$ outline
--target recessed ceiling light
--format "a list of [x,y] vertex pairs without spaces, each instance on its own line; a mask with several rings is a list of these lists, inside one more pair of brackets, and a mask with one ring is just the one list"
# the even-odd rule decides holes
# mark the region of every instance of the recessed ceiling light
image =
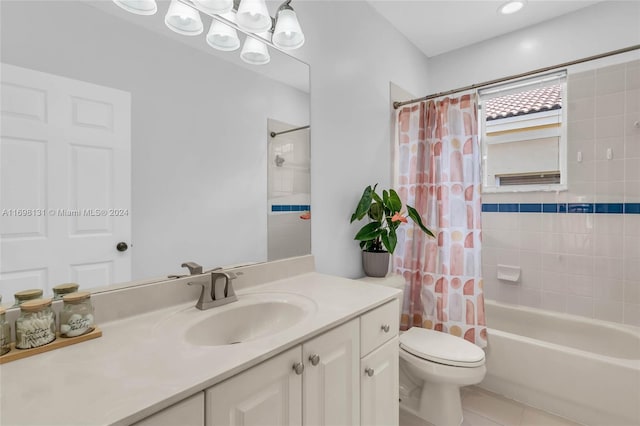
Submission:
[[513,1],[509,1],[501,6],[498,10],[499,13],[505,15],[512,14],[520,10],[525,6],[526,2],[526,0],[511,0]]

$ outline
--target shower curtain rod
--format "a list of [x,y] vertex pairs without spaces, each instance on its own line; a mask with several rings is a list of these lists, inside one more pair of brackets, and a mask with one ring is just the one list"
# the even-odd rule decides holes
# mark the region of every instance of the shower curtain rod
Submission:
[[295,128],[280,132],[271,132],[270,135],[272,138],[282,134],[288,133],[301,130],[310,128],[310,125],[306,125],[301,127]]
[[423,97],[401,102],[393,102],[393,108],[397,109],[402,106],[436,98],[443,96],[487,86],[533,75],[590,61],[631,51],[640,49],[640,45],[634,45],[632,46],[592,56],[547,67],[541,68],[531,71],[513,75],[463,87],[438,93],[428,95]]

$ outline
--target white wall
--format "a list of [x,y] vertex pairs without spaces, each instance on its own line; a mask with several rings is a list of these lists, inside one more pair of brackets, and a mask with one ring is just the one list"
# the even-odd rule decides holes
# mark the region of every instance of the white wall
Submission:
[[139,279],[186,271],[179,267],[183,261],[192,260],[210,266],[249,261],[264,261],[267,257],[267,118],[273,118],[298,125],[308,124],[308,94],[233,65],[90,7],[73,2],[2,2],[2,61],[21,66],[132,92],[132,241],[133,279]]
[[384,188],[391,185],[390,163],[391,159],[389,82],[392,81],[414,93],[425,93],[427,86],[427,58],[364,1],[308,1],[296,3],[295,7],[305,31],[307,42],[299,56],[311,65],[311,112],[312,252],[315,256],[317,271],[349,277],[363,276],[359,246],[353,238],[361,224],[349,224],[349,219],[366,185],[378,183]]
[[429,62],[429,93],[435,93],[558,64],[638,44],[640,43],[640,1],[605,1],[567,15],[502,36],[431,58]]

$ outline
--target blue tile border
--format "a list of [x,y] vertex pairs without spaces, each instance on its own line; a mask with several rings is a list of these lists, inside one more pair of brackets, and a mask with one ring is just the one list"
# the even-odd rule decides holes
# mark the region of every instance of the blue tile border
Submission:
[[624,206],[624,214],[640,214],[640,203],[625,203]]
[[310,205],[272,205],[271,207],[271,211],[274,212],[295,212],[310,211]]
[[543,203],[482,203],[482,212],[519,213],[567,213],[578,214],[582,213],[599,214],[640,214],[640,203]]
[[542,212],[542,204],[536,204],[526,203],[524,204],[520,204],[519,207],[519,212],[534,213],[538,213]]
[[503,204],[498,204],[498,211],[501,212],[518,212],[519,210],[519,205],[516,203],[507,203]]
[[485,212],[498,212],[498,204],[491,204],[487,203],[489,204],[482,204],[482,211]]

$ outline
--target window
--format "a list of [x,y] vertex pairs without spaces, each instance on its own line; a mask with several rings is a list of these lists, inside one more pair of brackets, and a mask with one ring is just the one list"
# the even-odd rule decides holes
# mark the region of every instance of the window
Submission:
[[489,87],[479,91],[480,135],[483,153],[483,192],[493,192],[562,190],[567,188],[566,144],[566,71]]

